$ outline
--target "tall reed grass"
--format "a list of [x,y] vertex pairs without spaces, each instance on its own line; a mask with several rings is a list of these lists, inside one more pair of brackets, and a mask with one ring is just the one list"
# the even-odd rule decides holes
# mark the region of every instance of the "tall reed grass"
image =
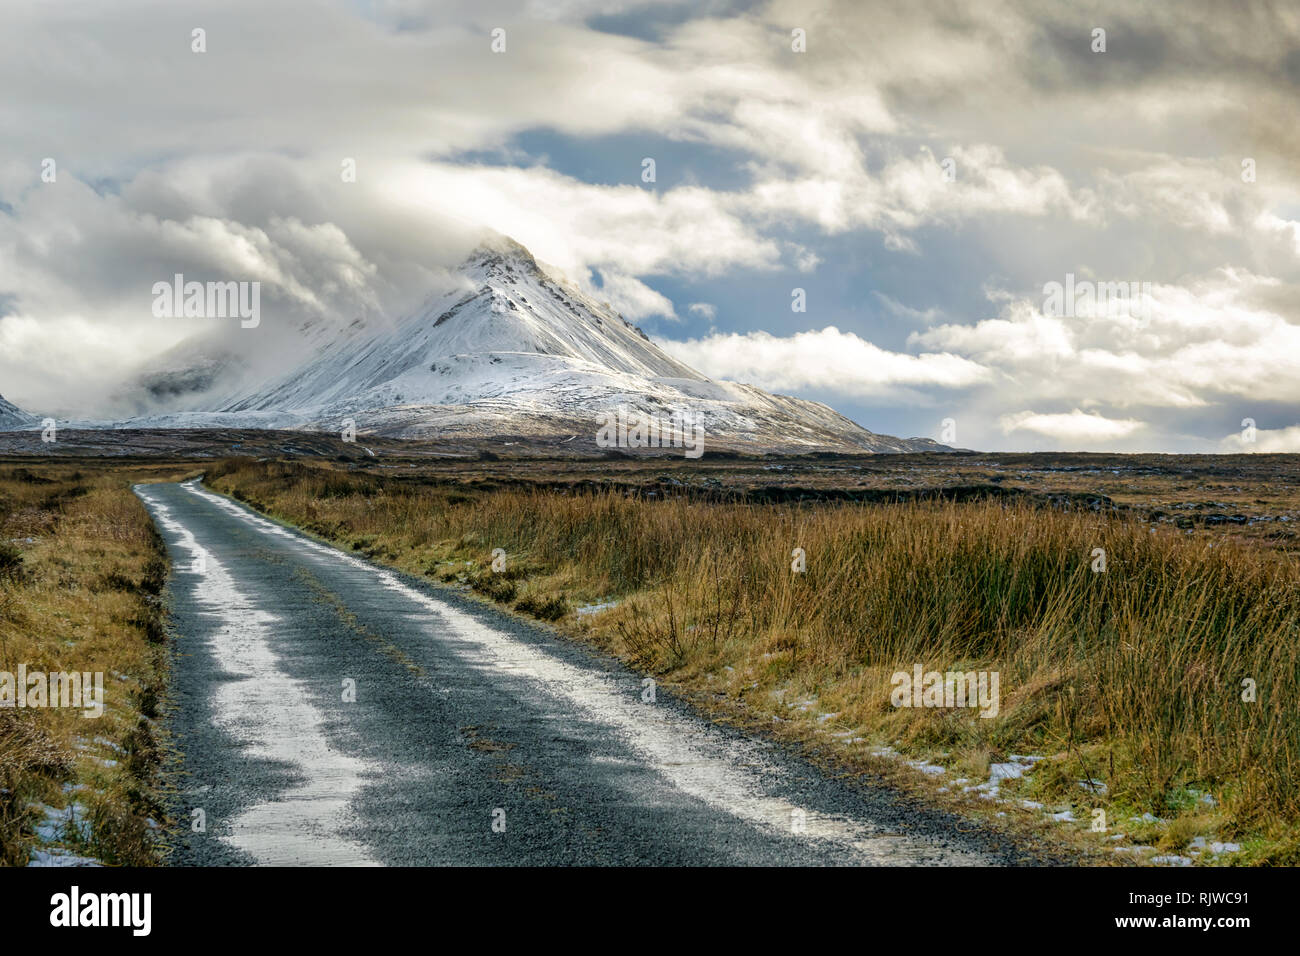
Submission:
[[[1069,794],[1079,777],[1107,783],[1106,806],[1175,814],[1190,791],[1213,793],[1240,833],[1294,825],[1300,817],[1300,573],[1293,559],[1227,542],[1198,540],[1111,515],[1000,501],[810,506],[635,499],[615,494],[490,491],[393,481],[319,467],[238,461],[210,473],[213,485],[335,541],[405,568],[448,580],[461,579],[524,609],[598,601],[619,602],[583,630],[642,668],[687,682],[707,680],[736,696],[781,689],[818,695],[838,708],[835,724],[876,732],[904,746],[949,752],[1035,751],[1057,757],[1056,769],[1040,774],[1044,786]],[[1002,710],[990,721],[965,712],[896,709],[889,703],[890,675],[918,664],[927,670],[998,670]],[[494,547],[507,551],[508,589],[487,569]],[[806,553],[806,572],[791,570],[795,547]],[[1097,548],[1105,550],[1106,571],[1092,570]]]

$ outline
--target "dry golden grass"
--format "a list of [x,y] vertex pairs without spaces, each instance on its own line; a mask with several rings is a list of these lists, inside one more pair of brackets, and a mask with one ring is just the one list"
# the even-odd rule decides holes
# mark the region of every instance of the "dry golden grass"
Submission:
[[[1300,862],[1300,718],[1300,576],[1295,557],[1221,540],[1194,539],[1115,516],[994,501],[827,506],[726,504],[518,490],[481,491],[412,484],[318,466],[238,461],[209,473],[213,485],[330,540],[413,572],[469,586],[524,613],[555,621],[677,686],[778,724],[786,732],[837,744],[850,764],[876,742],[935,759],[973,778],[1014,752],[1048,757],[1007,792],[1075,810],[1084,821],[1098,808],[1135,839],[1177,851],[1197,831],[1244,842],[1243,862]],[[997,718],[981,719],[970,709],[899,709],[890,705],[890,676],[916,664],[935,671],[998,671],[1002,705]],[[576,605],[612,601],[618,606],[597,616],[578,616]],[[808,555],[805,574],[790,569],[794,547]],[[496,547],[507,553],[505,574],[489,568]],[[1091,570],[1095,547],[1107,551],[1107,571]],[[1145,812],[1171,822],[1150,827],[1133,820]],[[1087,779],[1107,784],[1102,796],[1079,787]],[[1242,700],[1247,679],[1257,687],[1255,701]]]
[[79,710],[50,707],[0,710],[0,864],[23,865],[38,842],[33,829],[42,821],[41,805],[62,809],[75,804],[74,824],[56,835],[55,845],[110,863],[145,864],[155,861],[155,836],[147,820],[162,820],[156,793],[160,751],[155,720],[165,685],[166,661],[160,595],[167,571],[163,549],[142,506],[131,490],[132,481],[180,474],[175,467],[27,462],[0,466],[0,671],[74,671],[103,673],[106,705],[103,717],[86,719]]

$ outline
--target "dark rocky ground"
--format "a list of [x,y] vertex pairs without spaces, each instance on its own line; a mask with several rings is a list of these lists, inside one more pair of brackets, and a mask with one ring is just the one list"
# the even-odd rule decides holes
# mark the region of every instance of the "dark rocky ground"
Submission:
[[485,440],[408,441],[361,436],[352,444],[334,434],[256,430],[197,430],[60,431],[56,443],[42,444],[38,432],[0,432],[0,459],[29,462],[47,458],[102,458],[205,462],[235,456],[328,460],[341,467],[422,482],[541,486],[559,490],[598,485],[647,496],[686,495],[773,501],[822,500],[888,501],[930,497],[1026,497],[1052,504],[1132,512],[1157,525],[1171,526],[1192,534],[1229,535],[1287,551],[1300,551],[1300,455],[1131,455],[1076,453],[1013,454],[968,452],[846,455],[754,456],[716,447],[698,460],[658,451],[633,452],[598,449],[588,440],[557,445],[553,440],[508,436]]

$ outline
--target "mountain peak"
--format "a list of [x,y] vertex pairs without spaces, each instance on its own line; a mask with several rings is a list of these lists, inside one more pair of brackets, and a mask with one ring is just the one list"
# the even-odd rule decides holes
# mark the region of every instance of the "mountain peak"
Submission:
[[537,263],[530,251],[524,246],[511,238],[501,234],[493,234],[480,243],[470,254],[461,267],[463,271],[480,270],[484,269],[491,271],[508,270],[512,267],[536,274],[539,270]]
[[823,405],[768,393],[751,386],[715,381],[670,355],[609,306],[536,259],[520,242],[494,232],[471,252],[459,269],[460,279],[412,312],[389,323],[364,324],[315,339],[302,360],[270,380],[215,399],[210,410],[181,413],[181,421],[241,422],[241,427],[301,427],[332,431],[348,420],[364,431],[396,437],[465,436],[530,436],[569,449],[567,442],[596,441],[597,422],[615,412],[651,416],[692,415],[723,446],[763,450],[844,448],[881,451],[915,450],[915,443],[874,435]]

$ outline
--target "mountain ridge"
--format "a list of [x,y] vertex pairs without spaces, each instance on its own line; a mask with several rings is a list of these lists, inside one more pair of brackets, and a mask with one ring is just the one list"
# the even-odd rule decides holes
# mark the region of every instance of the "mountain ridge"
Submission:
[[480,439],[521,435],[543,440],[595,442],[601,416],[621,407],[633,415],[667,421],[686,418],[701,425],[711,447],[766,452],[829,450],[898,452],[945,449],[929,439],[901,439],[869,432],[824,404],[768,392],[751,385],[713,380],[663,350],[607,303],[598,302],[557,271],[541,266],[527,248],[505,236],[493,236],[473,250],[456,272],[451,287],[433,292],[420,307],[391,323],[359,318],[342,328],[303,327],[310,345],[297,365],[251,388],[233,388],[202,407],[127,420],[116,427],[262,427],[334,431],[353,426],[359,434],[421,439],[445,437]]
[[34,416],[8,401],[0,394],[0,430],[15,430],[30,427],[38,423],[38,419]]

